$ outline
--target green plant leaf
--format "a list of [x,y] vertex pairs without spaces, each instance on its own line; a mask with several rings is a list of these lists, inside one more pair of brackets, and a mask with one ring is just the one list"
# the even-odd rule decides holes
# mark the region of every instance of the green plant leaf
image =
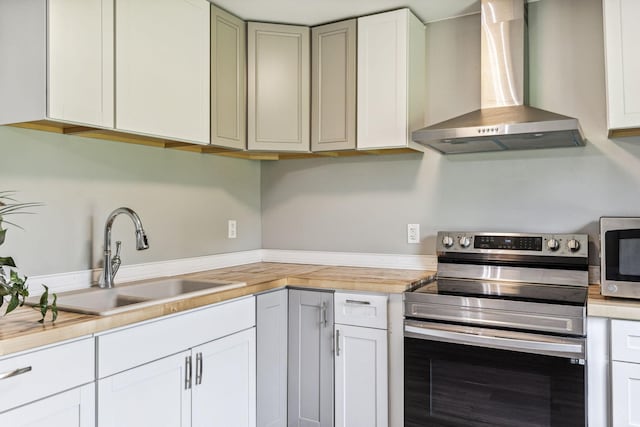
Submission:
[[39,303],[40,312],[42,316],[42,320],[44,320],[44,318],[47,312],[48,306],[48,299],[49,295],[48,288],[46,285],[41,285],[43,286],[45,290],[43,294],[42,294],[40,298]]
[[19,305],[19,301],[18,296],[17,294],[12,294],[12,295],[6,310],[5,315],[11,312],[16,309]]
[[57,298],[57,294],[54,293],[53,296],[53,302],[51,306],[52,316],[52,322],[54,322],[57,320],[58,316]]
[[[5,240],[6,232],[8,230],[0,228],[0,245],[2,245],[3,244]],[[0,227],[2,222],[0,218]]]
[[10,257],[0,257],[0,266],[16,267],[14,260]]

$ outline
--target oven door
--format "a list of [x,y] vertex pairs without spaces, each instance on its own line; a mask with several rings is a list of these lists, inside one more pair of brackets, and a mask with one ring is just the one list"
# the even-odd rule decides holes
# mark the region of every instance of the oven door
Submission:
[[585,404],[586,395],[585,388],[584,339],[542,336],[537,340],[535,334],[406,320],[404,344],[405,362],[405,427],[544,427],[569,427],[586,425]]

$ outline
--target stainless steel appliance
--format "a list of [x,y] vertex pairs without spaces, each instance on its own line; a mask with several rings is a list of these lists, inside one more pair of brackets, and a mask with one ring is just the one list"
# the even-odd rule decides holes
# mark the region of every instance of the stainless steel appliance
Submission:
[[601,294],[608,296],[623,297],[640,299],[640,217],[601,217],[600,222],[601,256]]
[[527,16],[525,0],[481,0],[481,109],[413,132],[412,140],[445,154],[470,153],[476,152],[581,146],[586,144],[577,119],[526,105],[526,49]]
[[437,237],[438,272],[435,281],[405,293],[404,349],[405,353],[405,427],[434,426],[573,427],[586,425],[585,358],[586,322],[586,306],[588,291],[588,236],[583,234],[535,234],[440,232]]

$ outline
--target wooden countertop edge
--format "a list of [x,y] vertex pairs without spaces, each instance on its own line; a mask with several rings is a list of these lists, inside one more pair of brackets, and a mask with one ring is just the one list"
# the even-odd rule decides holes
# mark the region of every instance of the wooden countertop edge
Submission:
[[587,304],[587,313],[589,317],[602,317],[614,319],[631,320],[640,320],[640,300],[636,300],[617,298],[607,297],[600,295],[600,285],[596,284],[589,285],[589,296]]
[[[58,321],[54,324],[47,322],[43,325],[38,325],[39,314],[31,308],[24,307],[15,311],[22,311],[23,319],[15,323],[33,328],[27,331],[21,331],[18,335],[2,338],[2,318],[0,318],[0,357],[33,349],[39,347],[94,334],[144,321],[233,299],[289,286],[322,289],[387,293],[401,293],[411,287],[416,281],[404,281],[397,279],[366,279],[345,277],[340,279],[307,278],[305,272],[299,276],[295,275],[248,285],[241,287],[210,294],[143,308],[109,316],[96,316],[65,312],[61,311]],[[423,271],[423,277],[432,276],[435,272]]]

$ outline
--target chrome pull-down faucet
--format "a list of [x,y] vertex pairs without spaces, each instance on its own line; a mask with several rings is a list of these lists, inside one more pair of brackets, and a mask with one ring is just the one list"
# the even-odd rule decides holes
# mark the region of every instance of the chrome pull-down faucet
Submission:
[[136,250],[144,250],[149,248],[148,240],[140,218],[135,211],[126,207],[122,207],[113,211],[108,217],[105,224],[104,237],[104,267],[102,280],[100,280],[99,285],[102,288],[113,288],[113,281],[121,263],[119,254],[120,252],[120,241],[117,242],[116,254],[112,259],[111,252],[111,231],[113,223],[116,217],[121,214],[125,214],[130,217],[134,224],[136,236]]

